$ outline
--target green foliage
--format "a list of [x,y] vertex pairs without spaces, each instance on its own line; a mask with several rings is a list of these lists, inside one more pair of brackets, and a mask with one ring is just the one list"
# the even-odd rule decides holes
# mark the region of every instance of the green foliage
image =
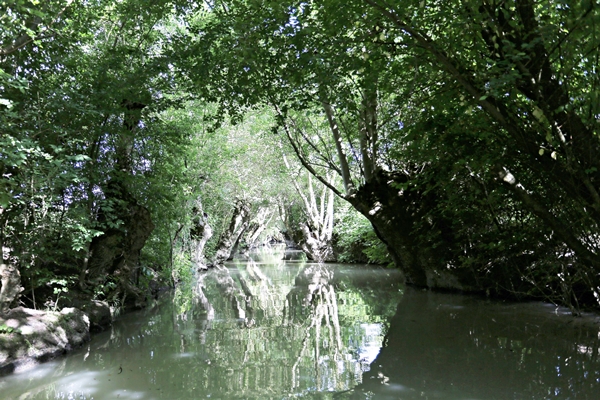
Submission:
[[[206,120],[216,112],[216,106],[199,101],[188,101],[182,109],[173,108],[165,110],[155,116],[158,140],[147,143],[153,165],[153,173],[146,175],[144,194],[153,213],[164,216],[155,221],[156,227],[143,254],[145,262],[157,269],[164,268],[170,269],[178,253],[190,255],[191,249],[190,227],[193,221],[192,209],[200,202],[213,232],[213,237],[206,246],[205,254],[208,259],[213,255],[219,236],[230,222],[231,212],[236,199],[244,199],[252,204],[252,214],[257,215],[261,209],[266,209],[268,225],[263,232],[261,240],[272,234],[278,219],[272,216],[277,212],[277,199],[290,192],[292,187],[282,166],[281,152],[269,134],[273,121],[272,115],[267,108],[249,112],[241,122],[222,121],[218,128]],[[169,253],[174,257],[171,262]]]
[[173,302],[176,306],[177,312],[180,314],[184,314],[192,308],[193,304],[194,294],[193,287],[195,283],[194,280],[194,268],[188,254],[178,253],[175,257],[171,273],[173,281],[175,284],[175,293],[173,298]]
[[93,299],[103,300],[107,299],[108,295],[114,291],[117,287],[116,283],[113,279],[109,279],[100,283],[95,285],[93,289]]
[[[118,3],[104,1],[87,4],[57,1],[33,2],[15,2],[4,4],[0,19],[0,124],[4,127],[0,137],[0,245],[10,251],[9,258],[19,267],[25,286],[42,296],[48,286],[70,276],[79,276],[91,241],[111,229],[122,229],[122,212],[125,205],[107,195],[109,181],[118,179],[140,203],[152,201],[167,191],[163,184],[149,178],[162,163],[155,161],[157,154],[176,154],[182,143],[176,131],[163,136],[160,121],[152,120],[152,115],[176,104],[182,96],[173,96],[174,82],[169,78],[170,68],[161,51],[168,45],[169,26],[175,7],[187,2],[159,1],[150,5],[133,0]],[[115,171],[120,156],[118,151],[128,139],[128,120],[145,120],[137,125],[131,148],[131,172]],[[115,282],[109,278],[94,288],[98,297],[107,296]],[[144,114],[134,115],[124,105],[128,102],[146,103]],[[74,286],[78,279],[71,279],[63,288]]]
[[376,235],[370,222],[364,216],[352,209],[346,206],[340,210],[334,228],[334,232],[338,254],[338,261],[343,262],[366,262],[372,264],[391,265],[392,261],[387,248]]
[[16,333],[20,333],[20,330],[12,327],[10,327],[4,324],[0,325],[0,334],[7,334]]
[[[239,115],[251,104],[269,104],[278,110],[278,124],[293,128],[298,153],[307,164],[324,166],[341,174],[344,165],[323,147],[315,129],[305,136],[295,134],[310,131],[302,124],[309,119],[316,127],[324,122],[321,102],[329,103],[336,113],[352,183],[357,186],[370,181],[369,171],[384,171],[407,186],[393,188],[406,193],[403,207],[407,216],[399,228],[408,232],[403,245],[408,268],[451,270],[471,285],[489,287],[504,279],[498,292],[539,292],[540,282],[519,279],[525,265],[545,265],[549,259],[560,260],[564,246],[572,249],[570,259],[588,280],[588,295],[596,292],[600,250],[596,238],[600,219],[598,193],[600,146],[597,135],[598,95],[598,8],[586,3],[566,6],[560,2],[435,2],[424,6],[422,1],[384,2],[378,0],[309,2],[298,6],[291,2],[221,1],[212,18],[189,18],[190,36],[209,40],[179,40],[178,56],[199,92],[215,100],[232,115]],[[190,54],[202,54],[202,58],[191,61]],[[296,115],[306,113],[313,116],[303,120]],[[508,171],[514,179],[501,179]],[[397,236],[390,231],[389,243]],[[546,293],[554,293],[554,284]]]
[[173,298],[173,303],[176,308],[176,312],[180,315],[184,314],[192,310],[193,306],[194,295],[191,282],[189,282],[176,286]]
[[[109,230],[123,230],[128,207],[135,203],[149,208],[156,227],[140,257],[143,267],[169,277],[183,273],[181,258],[190,254],[191,209],[200,200],[215,234],[205,251],[210,256],[220,232],[226,228],[236,198],[251,202],[255,216],[268,209],[263,240],[282,228],[279,215],[291,229],[306,220],[291,182],[308,191],[295,162],[285,169],[281,154],[300,159],[317,176],[341,175],[347,181],[331,184],[348,201],[354,191],[373,183],[373,174],[385,172],[391,180],[381,183],[404,199],[401,207],[407,218],[402,228],[415,252],[426,248],[429,266],[470,278],[469,284],[499,292],[526,293],[573,302],[597,303],[600,211],[599,76],[598,72],[600,11],[592,3],[447,1],[434,3],[331,0],[307,3],[223,0],[207,7],[181,0],[68,2],[4,1],[0,24],[0,243],[20,270],[26,287],[34,291],[81,274],[91,242]],[[364,254],[369,262],[389,263],[389,255],[365,219],[345,212],[338,219],[337,235],[342,260],[360,259]],[[324,103],[333,109],[340,138],[333,138]],[[108,187],[117,182],[131,198],[117,200]],[[110,277],[97,288],[99,296],[107,296],[114,281]],[[76,279],[71,279],[57,287],[74,287]]]
[[192,264],[188,256],[182,253],[179,253],[175,256],[172,270],[172,274],[173,280],[177,283],[190,284],[193,276],[193,269]]

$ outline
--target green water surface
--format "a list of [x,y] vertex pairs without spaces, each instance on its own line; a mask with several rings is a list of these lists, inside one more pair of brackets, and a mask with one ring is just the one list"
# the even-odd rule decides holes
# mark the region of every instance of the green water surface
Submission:
[[374,267],[329,264],[323,265],[272,258],[260,261],[238,262],[200,274],[192,286],[180,288],[148,309],[123,316],[111,329],[94,336],[89,344],[65,357],[8,377],[0,378],[0,399],[290,399],[294,398],[351,399],[600,399],[599,324],[594,317],[576,318],[552,306],[539,303],[511,304],[464,296],[434,293],[405,288],[397,271]]

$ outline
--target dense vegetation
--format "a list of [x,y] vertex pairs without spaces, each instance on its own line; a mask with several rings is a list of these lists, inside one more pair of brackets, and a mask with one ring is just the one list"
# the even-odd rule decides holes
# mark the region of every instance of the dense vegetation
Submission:
[[14,295],[6,293],[20,273],[21,301],[33,307],[77,291],[117,303],[142,303],[150,281],[185,279],[193,269],[226,259],[232,252],[271,240],[292,239],[316,260],[392,262],[403,271],[408,282],[423,287],[464,290],[519,298],[538,297],[575,308],[600,306],[600,196],[599,85],[600,8],[593,2],[483,0],[461,1],[305,1],[227,0],[201,3],[179,0],[16,1],[0,4],[0,240],[3,251],[1,308],[10,306]]

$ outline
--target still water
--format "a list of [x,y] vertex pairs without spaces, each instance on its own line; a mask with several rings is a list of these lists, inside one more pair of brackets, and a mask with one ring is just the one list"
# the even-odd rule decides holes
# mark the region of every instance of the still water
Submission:
[[274,259],[234,263],[221,270],[212,270],[199,276],[197,282],[143,311],[126,315],[109,330],[94,336],[90,344],[64,358],[43,364],[34,369],[0,379],[0,399],[287,399],[298,398],[343,399],[600,399],[600,326],[597,317],[576,318],[551,306],[538,303],[516,304],[494,302],[472,297],[418,291],[402,286],[397,271],[365,266],[322,265]]

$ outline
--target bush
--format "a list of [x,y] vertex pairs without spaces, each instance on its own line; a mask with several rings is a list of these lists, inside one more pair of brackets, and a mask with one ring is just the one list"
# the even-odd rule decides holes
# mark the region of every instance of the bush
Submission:
[[337,258],[339,262],[355,263],[364,263],[386,265],[390,266],[392,262],[391,258],[385,245],[376,235],[371,224],[364,216],[348,206],[339,209],[338,216],[334,229],[334,246]]

